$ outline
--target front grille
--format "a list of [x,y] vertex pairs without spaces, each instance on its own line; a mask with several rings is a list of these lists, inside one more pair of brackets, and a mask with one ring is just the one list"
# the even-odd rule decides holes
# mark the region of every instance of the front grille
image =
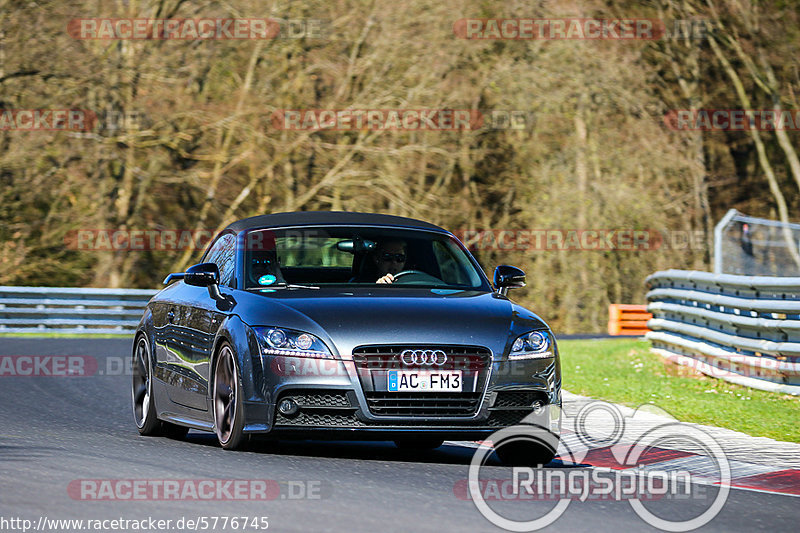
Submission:
[[430,345],[389,345],[387,346],[362,346],[353,350],[353,359],[357,367],[369,370],[404,369],[409,368],[400,361],[400,354],[405,350],[443,350],[449,359],[442,365],[422,368],[434,368],[438,370],[452,370],[483,371],[491,365],[491,351],[485,348],[476,346]]
[[374,415],[393,416],[471,416],[476,412],[480,399],[480,394],[450,393],[373,392],[367,395],[367,399],[370,410]]
[[491,411],[489,416],[485,423],[487,426],[494,427],[506,427],[520,424],[528,416],[533,412],[529,410],[524,411],[520,410],[498,410],[496,411]]
[[280,399],[291,398],[302,408],[309,407],[335,408],[337,407],[350,408],[351,406],[345,392],[325,391],[306,391],[298,390],[282,395]]
[[[384,345],[382,346],[362,346],[353,350],[353,357],[368,405],[369,411],[376,416],[419,417],[467,417],[475,415],[480,405],[480,400],[485,389],[487,375],[492,362],[492,353],[487,348],[476,346],[444,345]],[[386,370],[412,370],[461,371],[465,388],[462,392],[387,392],[384,384]],[[405,350],[442,350],[447,356],[447,361],[440,365],[423,366],[417,365],[405,365],[401,360],[401,353]]]
[[545,404],[549,403],[546,394],[540,391],[501,391],[497,393],[497,397],[492,407],[495,408],[505,408],[530,410],[533,402],[538,400]]
[[498,391],[494,403],[489,408],[489,417],[487,421],[487,425],[495,427],[505,427],[521,423],[528,416],[533,412],[532,405],[535,401],[539,401],[543,404],[548,404],[548,399],[547,395],[544,391],[534,390],[505,390],[503,391]]
[[422,427],[429,429],[437,427],[488,428],[502,428],[522,423],[526,416],[531,415],[530,411],[501,411],[493,411],[485,421],[474,423],[462,421],[445,422],[441,421],[420,422],[413,420],[401,420],[365,422],[358,419],[355,414],[344,411],[332,412],[305,411],[293,418],[286,417],[277,412],[275,422],[275,427],[314,428],[348,428],[415,427]]
[[372,393],[368,398],[370,410],[376,414],[391,416],[406,416],[406,420],[387,420],[363,421],[356,416],[356,408],[350,399],[351,392],[327,389],[295,389],[282,392],[278,401],[287,398],[293,399],[301,408],[297,415],[289,417],[282,415],[276,408],[274,423],[276,427],[297,428],[366,428],[423,426],[429,428],[437,426],[498,428],[518,424],[531,413],[530,405],[524,405],[531,398],[541,397],[543,393],[536,391],[499,391],[495,406],[500,402],[504,407],[490,407],[488,419],[479,422],[464,420],[420,420],[413,417],[425,417],[470,416],[478,409],[481,394],[435,393]]
[[277,412],[275,422],[275,426],[325,427],[364,427],[366,424],[357,419],[353,413],[345,411],[337,412],[301,411],[299,415],[293,418],[287,417]]
[[298,414],[291,416],[285,416],[276,409],[275,414],[275,425],[282,426],[322,426],[343,427],[359,425],[358,421],[355,417],[356,407],[352,406],[346,391],[310,389],[298,389],[284,392],[279,398],[276,405],[285,399],[293,399],[300,408]]

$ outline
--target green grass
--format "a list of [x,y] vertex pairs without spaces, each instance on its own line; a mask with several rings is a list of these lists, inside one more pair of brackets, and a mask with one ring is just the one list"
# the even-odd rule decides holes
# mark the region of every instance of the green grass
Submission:
[[642,340],[621,339],[599,340],[566,340],[558,343],[562,360],[563,388],[573,393],[623,404],[635,408],[647,403],[656,405],[679,420],[727,428],[755,436],[762,436],[784,441],[800,442],[800,398],[789,395],[755,390],[699,374],[688,368],[669,363],[649,351],[650,344]]

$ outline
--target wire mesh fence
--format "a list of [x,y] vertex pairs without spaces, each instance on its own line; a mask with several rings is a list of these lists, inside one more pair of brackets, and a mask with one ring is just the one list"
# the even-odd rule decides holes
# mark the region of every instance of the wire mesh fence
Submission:
[[731,209],[715,228],[715,273],[722,274],[769,276],[800,276],[800,224],[785,224],[778,221],[748,216]]

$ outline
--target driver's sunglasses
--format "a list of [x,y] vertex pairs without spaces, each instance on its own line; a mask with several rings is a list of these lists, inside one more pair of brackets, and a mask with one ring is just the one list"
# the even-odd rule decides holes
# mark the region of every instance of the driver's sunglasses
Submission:
[[380,257],[382,261],[392,261],[396,262],[401,263],[406,261],[406,255],[402,253],[394,253],[383,252]]

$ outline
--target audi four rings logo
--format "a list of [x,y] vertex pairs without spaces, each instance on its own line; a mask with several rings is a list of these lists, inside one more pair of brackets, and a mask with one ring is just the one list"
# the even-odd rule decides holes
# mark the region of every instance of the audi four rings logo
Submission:
[[406,366],[417,365],[425,365],[430,366],[434,365],[441,366],[447,361],[447,356],[445,352],[441,350],[433,350],[427,349],[425,350],[404,350],[400,355],[400,359]]

